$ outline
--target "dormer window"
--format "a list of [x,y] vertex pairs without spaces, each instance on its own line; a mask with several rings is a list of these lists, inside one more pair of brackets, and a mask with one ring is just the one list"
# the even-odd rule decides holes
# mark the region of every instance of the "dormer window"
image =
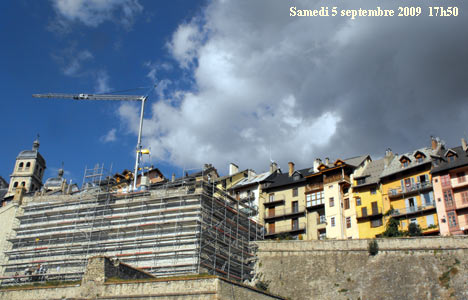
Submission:
[[448,162],[453,162],[457,157],[457,156],[456,152],[450,149],[451,150],[448,150],[445,156],[446,156]]
[[294,182],[295,181],[299,180],[301,176],[299,176],[301,175],[296,173],[293,177]]
[[414,156],[415,156],[417,163],[422,163],[426,157],[425,154],[419,151],[417,151]]
[[404,168],[408,167],[411,161],[408,157],[404,156],[400,159],[400,160],[402,168]]
[[365,184],[366,180],[366,178],[359,178],[361,179],[357,179],[357,185],[360,185]]

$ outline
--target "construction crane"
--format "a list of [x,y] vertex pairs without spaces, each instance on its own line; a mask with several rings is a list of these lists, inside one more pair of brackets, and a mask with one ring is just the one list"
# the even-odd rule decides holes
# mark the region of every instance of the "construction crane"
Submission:
[[[74,100],[80,101],[84,100],[111,101],[141,101],[141,108],[139,129],[138,138],[136,149],[136,157],[134,174],[133,187],[133,191],[136,191],[137,173],[139,169],[139,165],[140,157],[142,153],[141,138],[143,126],[143,120],[145,103],[151,90],[145,96],[135,95],[115,95],[93,94],[69,94],[59,93],[37,94],[33,94],[32,97],[37,98],[69,99]],[[152,89],[156,87],[155,85]]]

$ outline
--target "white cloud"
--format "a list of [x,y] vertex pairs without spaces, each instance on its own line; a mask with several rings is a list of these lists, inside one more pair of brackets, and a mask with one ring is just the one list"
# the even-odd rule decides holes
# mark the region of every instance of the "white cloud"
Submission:
[[65,75],[70,76],[76,76],[81,70],[82,63],[93,58],[94,57],[91,52],[87,50],[83,50],[77,54],[72,57],[70,57],[70,62],[64,67],[63,71]]
[[108,142],[115,142],[117,140],[116,131],[118,131],[114,128],[113,128],[105,135],[100,138],[101,142],[107,143]]
[[101,71],[96,72],[95,77],[96,77],[95,92],[99,94],[108,92],[111,90],[109,86],[109,77],[106,71],[101,70]]
[[[455,129],[465,120],[462,113],[468,110],[468,87],[463,80],[468,64],[466,58],[467,38],[456,33],[456,29],[467,27],[468,19],[400,18],[361,18],[351,21],[345,17],[289,18],[289,1],[239,1],[212,1],[203,12],[203,19],[197,16],[193,21],[179,25],[168,44],[168,50],[193,85],[191,90],[165,90],[159,102],[153,104],[147,111],[144,127],[143,145],[152,147],[152,158],[185,167],[200,167],[205,163],[214,163],[220,171],[226,173],[228,162],[237,162],[241,168],[253,168],[259,171],[267,169],[271,147],[272,158],[285,167],[288,161],[294,161],[298,167],[309,167],[316,157],[344,158],[364,154],[382,154],[387,147],[400,148],[405,151],[426,145],[430,134],[438,134],[444,126],[444,134],[451,134],[450,125]],[[130,131],[137,134],[139,110],[131,106],[122,106],[120,116],[129,126]],[[339,1],[339,8],[370,8],[373,4],[358,0],[353,2]],[[294,4],[306,8],[319,7],[321,2],[299,1]],[[442,114],[445,122],[437,122]],[[149,76],[156,76],[157,69]]]
[[106,21],[112,20],[120,23],[127,28],[131,27],[134,21],[136,15],[142,12],[143,8],[138,0],[52,0],[53,6],[57,14],[56,24],[55,28],[66,28],[68,22],[79,22],[91,27],[96,27]]

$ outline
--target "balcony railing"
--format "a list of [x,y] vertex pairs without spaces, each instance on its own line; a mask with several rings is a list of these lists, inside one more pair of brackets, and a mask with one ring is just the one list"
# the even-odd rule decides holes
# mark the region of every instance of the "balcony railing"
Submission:
[[264,202],[264,205],[267,206],[272,206],[283,203],[284,205],[285,197],[284,195],[275,195],[272,197],[269,196],[271,195],[267,195],[267,197]]
[[306,223],[304,222],[297,222],[299,223],[279,226],[275,226],[275,228],[268,228],[266,233],[265,236],[272,235],[274,235],[284,233],[291,233],[305,230],[306,228]]
[[388,196],[391,198],[398,197],[405,194],[411,194],[409,193],[419,192],[428,189],[432,189],[432,183],[430,182],[421,182],[423,183],[418,183],[405,186],[404,188],[390,189],[388,192]]
[[372,209],[368,211],[357,211],[357,215],[356,218],[359,219],[368,218],[377,216],[381,216],[382,214],[382,210],[379,206],[377,209],[378,210]]
[[458,199],[456,200],[455,201],[455,208],[458,209],[467,208],[468,206],[468,201],[464,201],[463,199]]
[[265,220],[275,218],[285,218],[296,215],[304,214],[305,210],[306,209],[302,206],[298,206],[300,207],[284,208],[279,209],[277,208],[273,210],[271,209],[265,212],[264,217]]
[[317,224],[322,224],[326,223],[327,220],[325,215],[322,215],[318,217],[317,220]]
[[393,216],[401,216],[411,214],[428,210],[435,209],[435,202],[429,203],[431,204],[420,206],[410,206],[406,208],[400,209],[394,209],[391,214]]
[[255,199],[255,194],[251,193],[249,194],[241,194],[238,198],[239,201],[243,203],[250,202],[254,201]]

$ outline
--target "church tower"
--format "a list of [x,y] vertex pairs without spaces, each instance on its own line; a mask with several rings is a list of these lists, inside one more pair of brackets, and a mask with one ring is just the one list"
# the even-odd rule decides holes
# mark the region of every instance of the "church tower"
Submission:
[[10,176],[10,183],[8,191],[8,195],[13,195],[18,187],[24,187],[26,193],[39,190],[42,186],[42,180],[44,172],[46,168],[46,164],[44,159],[38,150],[40,145],[39,141],[37,138],[33,143],[32,150],[24,150],[17,155],[15,166],[13,172]]

